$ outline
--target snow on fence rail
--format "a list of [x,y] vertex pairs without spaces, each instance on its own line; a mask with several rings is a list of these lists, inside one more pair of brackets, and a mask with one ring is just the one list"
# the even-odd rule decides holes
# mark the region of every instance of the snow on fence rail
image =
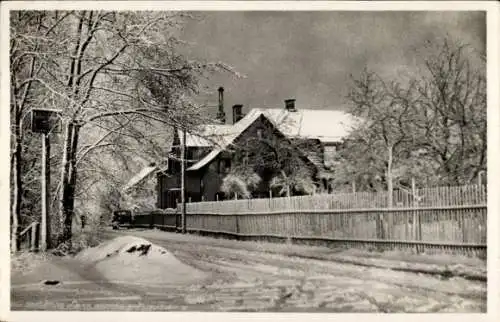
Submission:
[[[356,193],[324,194],[278,198],[229,200],[224,201],[202,202],[187,203],[186,208],[187,213],[198,213],[236,214],[243,212],[277,212],[281,211],[288,212],[292,210],[337,210],[360,209],[387,208],[388,200],[386,192],[358,192]],[[409,190],[398,190],[393,192],[393,208],[458,206],[486,204],[487,194],[485,185],[469,185],[465,186],[455,186],[417,189],[413,192]]]

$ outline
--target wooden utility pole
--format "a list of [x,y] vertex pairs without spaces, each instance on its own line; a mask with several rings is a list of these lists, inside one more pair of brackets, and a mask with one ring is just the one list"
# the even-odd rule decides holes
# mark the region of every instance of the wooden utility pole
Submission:
[[185,175],[186,169],[185,170],[186,165],[185,162],[186,134],[186,130],[183,124],[182,136],[180,156],[181,160],[181,219],[182,233],[185,234],[186,232],[186,205],[185,184],[185,179],[186,173]]
[[41,181],[41,207],[40,238],[39,247],[41,251],[45,251],[51,247],[51,243],[50,220],[49,206],[50,198],[50,137],[51,133],[60,131],[60,127],[59,125],[61,112],[57,110],[45,109],[32,109],[31,114],[31,129],[33,133],[42,133],[42,165],[40,183]]
[[50,154],[50,142],[48,133],[42,133],[42,157],[41,180],[41,189],[42,194],[41,203],[41,214],[40,237],[40,250],[43,252],[50,248],[50,217],[49,213],[50,195],[50,160],[49,162]]

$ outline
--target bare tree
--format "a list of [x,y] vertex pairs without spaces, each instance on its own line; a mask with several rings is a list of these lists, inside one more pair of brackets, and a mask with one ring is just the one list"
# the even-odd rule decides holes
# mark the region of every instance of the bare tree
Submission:
[[[124,12],[78,11],[64,12],[42,12],[39,29],[17,32],[15,40],[37,39],[41,44],[36,49],[25,53],[39,62],[36,74],[21,77],[21,84],[28,83],[37,86],[33,95],[46,104],[52,104],[62,110],[63,132],[61,143],[60,180],[58,184],[58,214],[62,230],[59,234],[58,242],[71,241],[71,227],[74,211],[78,169],[92,152],[107,148],[116,149],[113,138],[127,134],[140,141],[141,135],[130,126],[144,119],[153,120],[168,126],[179,124],[185,128],[200,119],[199,107],[191,101],[190,97],[197,92],[197,81],[208,72],[231,69],[223,64],[192,62],[175,52],[179,43],[171,31],[181,27],[186,14],[179,12]],[[88,133],[98,131],[102,134],[93,141],[88,138]],[[19,17],[14,14],[10,19],[17,25]],[[187,113],[194,117],[183,118]],[[86,144],[81,146],[82,138]],[[181,120],[190,120],[188,124]]]
[[383,174],[387,188],[387,205],[392,208],[393,175],[394,169],[398,162],[407,156],[415,139],[410,127],[413,116],[412,107],[415,99],[412,95],[413,83],[406,89],[401,88],[396,82],[388,85],[374,73],[366,71],[359,78],[355,80],[348,97],[352,104],[350,112],[362,121],[352,135],[351,140],[363,147],[361,152],[367,156],[371,164],[369,166],[377,168],[383,168]]
[[398,82],[387,83],[372,72],[365,71],[359,78],[354,80],[348,100],[353,104],[350,112],[364,120],[347,140],[339,161],[340,174],[362,178],[378,179],[388,192],[388,205],[392,204],[392,186],[394,181],[403,181],[409,185],[412,178],[417,178],[420,183],[428,185],[447,184],[456,185],[469,183],[486,169],[486,90],[484,60],[468,47],[445,40],[438,46],[427,46],[427,51],[419,54],[423,64],[418,77],[409,79],[405,84]]
[[442,183],[455,185],[468,183],[477,178],[481,171],[486,171],[487,152],[486,109],[486,70],[484,57],[470,47],[450,40],[446,40],[438,46],[429,44],[425,49],[431,52],[423,57],[425,68],[421,77],[418,81],[419,102],[415,104],[416,114],[413,124],[420,133],[419,147],[424,151],[426,159],[436,167],[438,175],[442,178]]
[[33,100],[33,84],[32,79],[40,72],[40,64],[37,56],[31,53],[37,52],[40,46],[40,41],[36,38],[23,38],[19,35],[33,33],[40,33],[42,29],[44,14],[36,12],[14,12],[11,21],[10,62],[11,90],[11,100],[10,104],[12,133],[11,138],[13,145],[10,158],[11,162],[12,194],[12,203],[11,248],[13,252],[17,251],[19,244],[17,238],[21,216],[23,195],[24,191],[23,186],[23,149],[22,145],[24,134],[23,120],[25,120]]

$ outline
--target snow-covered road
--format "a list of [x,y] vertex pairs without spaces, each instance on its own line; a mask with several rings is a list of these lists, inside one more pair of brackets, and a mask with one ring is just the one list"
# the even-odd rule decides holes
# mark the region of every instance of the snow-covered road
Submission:
[[146,284],[135,283],[123,284],[118,287],[110,281],[90,281],[85,278],[56,286],[13,282],[12,309],[80,310],[141,310],[180,311],[185,310],[210,311],[361,312],[486,312],[486,282],[466,280],[460,277],[445,278],[438,276],[391,270],[387,269],[299,257],[261,250],[256,247],[238,247],[238,242],[154,231],[121,231],[107,233],[110,238],[126,234],[144,238],[168,250],[184,263],[211,274],[210,280],[196,284],[171,285],[164,276],[158,276]]

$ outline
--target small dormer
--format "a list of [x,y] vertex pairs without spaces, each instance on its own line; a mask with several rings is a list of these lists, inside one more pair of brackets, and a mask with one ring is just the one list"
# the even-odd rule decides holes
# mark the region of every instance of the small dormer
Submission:
[[244,116],[242,109],[243,109],[243,105],[241,104],[237,104],[232,107],[233,112],[233,124],[237,123],[240,119],[241,120]]

